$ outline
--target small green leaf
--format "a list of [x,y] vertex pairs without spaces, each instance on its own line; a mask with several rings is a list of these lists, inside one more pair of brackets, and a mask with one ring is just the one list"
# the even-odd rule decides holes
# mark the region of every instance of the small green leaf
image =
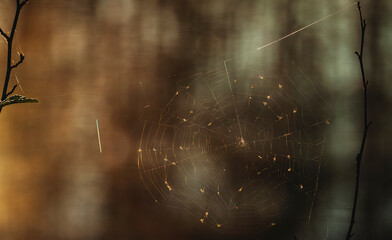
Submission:
[[27,98],[27,97],[16,94],[2,101],[0,101],[0,108],[1,108],[8,105],[19,103],[36,103],[40,102],[36,99],[32,98]]

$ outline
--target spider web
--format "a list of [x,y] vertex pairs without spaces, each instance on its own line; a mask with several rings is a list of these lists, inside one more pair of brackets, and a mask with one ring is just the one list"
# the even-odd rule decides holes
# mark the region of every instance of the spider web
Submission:
[[299,204],[305,209],[306,217],[310,218],[317,190],[326,130],[328,126],[331,113],[331,106],[319,93],[310,79],[297,68],[293,74],[284,69],[272,69],[260,64],[249,64],[241,65],[230,59],[220,66],[211,67],[177,82],[177,88],[170,101],[162,110],[158,121],[144,124],[138,152],[138,165],[140,176],[151,196],[157,203],[185,209],[203,224],[207,224],[223,231],[260,231],[279,224],[293,208],[298,208],[297,196],[302,197]]

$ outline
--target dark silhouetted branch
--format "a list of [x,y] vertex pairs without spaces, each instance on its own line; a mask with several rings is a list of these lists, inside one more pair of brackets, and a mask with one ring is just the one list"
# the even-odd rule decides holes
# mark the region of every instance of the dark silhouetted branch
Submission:
[[355,52],[358,58],[360,64],[362,79],[363,88],[364,110],[364,125],[363,136],[361,145],[360,150],[356,158],[356,181],[354,197],[353,204],[351,219],[350,225],[345,239],[348,240],[353,236],[352,232],[355,221],[355,217],[358,197],[359,188],[360,174],[361,161],[362,161],[365,144],[367,136],[368,130],[372,122],[368,122],[367,115],[367,91],[368,81],[366,81],[363,63],[363,55],[364,39],[366,27],[366,22],[363,18],[361,9],[360,2],[357,2],[357,7],[359,12],[359,16],[361,25],[361,41],[360,52]]
[[[18,62],[17,63],[13,65],[12,62],[12,46],[15,33],[20,13],[23,7],[28,1],[29,0],[15,0],[16,6],[15,14],[11,30],[8,36],[0,27],[0,34],[6,39],[8,47],[7,50],[7,65],[5,78],[4,82],[4,86],[2,92],[1,98],[1,102],[5,101],[9,95],[11,95],[15,90],[17,85],[14,86],[12,90],[8,93],[8,87],[11,74],[12,70],[17,67],[22,63],[23,63],[24,59],[25,58],[23,54],[19,53],[20,58]],[[0,106],[0,113],[1,111],[3,106],[5,106],[6,105],[2,104]]]

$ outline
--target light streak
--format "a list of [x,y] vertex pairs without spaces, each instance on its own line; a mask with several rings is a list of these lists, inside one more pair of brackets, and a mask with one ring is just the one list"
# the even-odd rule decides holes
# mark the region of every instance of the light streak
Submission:
[[102,148],[100,134],[98,122],[98,119],[96,119],[97,133],[98,140],[100,153],[102,153]]
[[349,5],[343,8],[328,15],[320,19],[305,26],[284,36],[276,40],[257,48],[257,50],[260,50],[267,47],[272,45],[293,35],[306,29],[328,18],[333,16],[350,7],[357,4],[356,2],[354,3]]

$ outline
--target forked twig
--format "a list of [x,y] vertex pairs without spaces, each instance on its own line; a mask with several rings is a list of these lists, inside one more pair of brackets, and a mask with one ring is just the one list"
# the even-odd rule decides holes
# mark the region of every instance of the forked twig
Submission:
[[351,219],[350,225],[345,239],[347,240],[351,239],[353,235],[352,230],[355,222],[355,218],[358,196],[359,189],[360,171],[361,163],[363,156],[364,149],[367,136],[368,130],[372,122],[368,122],[367,115],[367,91],[368,81],[366,81],[363,63],[363,55],[364,39],[366,27],[366,22],[362,15],[361,9],[360,2],[357,2],[357,7],[359,12],[359,16],[361,25],[361,44],[359,54],[356,50],[355,54],[357,55],[360,65],[362,78],[364,103],[364,125],[363,136],[360,150],[356,158],[356,181],[354,197],[353,204]]

